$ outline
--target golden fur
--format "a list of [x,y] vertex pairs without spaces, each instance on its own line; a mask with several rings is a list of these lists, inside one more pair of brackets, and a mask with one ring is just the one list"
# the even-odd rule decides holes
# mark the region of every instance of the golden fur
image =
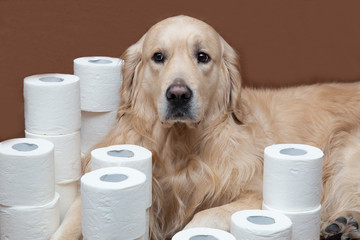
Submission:
[[[120,104],[118,112],[118,121],[114,129],[98,147],[124,143],[140,145],[151,150],[153,154],[153,204],[151,208],[150,221],[152,238],[157,240],[170,239],[173,234],[185,227],[206,226],[229,230],[230,217],[233,212],[244,209],[261,208],[262,196],[263,149],[268,145],[283,143],[299,143],[312,145],[324,150],[322,213],[323,228],[337,217],[351,215],[357,218],[360,211],[360,134],[359,130],[360,114],[360,83],[336,84],[320,84],[275,90],[259,90],[241,87],[238,56],[232,48],[208,25],[191,17],[180,16],[167,19],[155,25],[135,44],[126,50],[122,57],[125,61]],[[164,91],[179,77],[194,91],[194,118],[182,120],[166,119],[164,115]],[[79,235],[74,226],[78,225],[79,219],[74,212],[64,223],[69,229],[57,233],[60,237],[52,239],[72,239],[64,233],[74,232],[74,236]],[[208,52],[212,60],[206,64],[199,64],[194,57],[194,52],[199,50]],[[167,60],[162,64],[154,63],[151,58],[156,51],[164,52]],[[84,162],[84,171],[90,171],[90,159],[88,155]]]

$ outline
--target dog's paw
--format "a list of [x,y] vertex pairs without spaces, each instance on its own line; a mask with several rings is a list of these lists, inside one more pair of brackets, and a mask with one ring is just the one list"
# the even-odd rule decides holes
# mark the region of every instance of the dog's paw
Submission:
[[339,217],[332,221],[329,221],[327,225],[322,229],[322,236],[323,236],[325,240],[351,240],[360,239],[360,236],[358,220],[354,217],[350,215],[351,216],[343,217]]
[[223,216],[222,212],[217,210],[217,208],[211,208],[213,209],[209,209],[198,212],[193,218],[185,227],[185,229],[190,228],[199,227],[203,227],[214,228],[226,231],[230,231],[230,217],[228,218],[225,216]]

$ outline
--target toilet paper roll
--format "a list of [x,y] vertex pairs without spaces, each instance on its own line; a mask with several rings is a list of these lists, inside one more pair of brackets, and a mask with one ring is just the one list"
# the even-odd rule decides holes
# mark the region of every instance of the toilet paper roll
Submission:
[[308,145],[296,144],[280,144],[267,147],[264,152],[264,165],[263,188],[263,198],[266,205],[278,209],[289,211],[302,211],[314,209],[320,204],[321,198],[322,166],[322,161],[323,153],[320,149]]
[[58,135],[45,135],[35,134],[25,131],[26,138],[42,139],[46,139],[54,144],[54,151],[55,173],[55,183],[63,183],[72,182],[79,179],[81,176],[81,161],[80,138],[80,131],[75,132],[70,134]]
[[231,234],[227,232],[218,229],[208,228],[190,228],[179,232],[175,234],[172,238],[172,240],[236,240],[236,238]]
[[59,204],[60,214],[60,221],[62,221],[69,208],[75,199],[78,194],[78,181],[74,181],[74,182],[63,184],[56,184],[55,186],[56,192],[58,192],[60,196]]
[[18,206],[43,205],[53,200],[55,192],[54,173],[54,145],[47,140],[41,139],[17,138],[4,141],[0,144],[0,205],[7,206]]
[[83,111],[96,112],[116,111],[119,101],[119,91],[122,81],[121,68],[124,61],[118,58],[106,57],[81,57],[74,60],[74,74],[80,77],[81,108]]
[[320,232],[320,226],[321,222],[320,218],[321,214],[321,205],[311,210],[307,211],[295,212],[283,211],[276,209],[270,207],[263,203],[263,209],[269,210],[283,214],[289,217],[293,223],[292,236],[292,240],[319,240]]
[[150,211],[149,213],[150,209],[148,209],[150,208],[146,209],[146,221],[145,230],[145,234],[141,237],[136,240],[148,240],[149,238],[149,219],[150,215],[149,217]]
[[52,234],[56,231],[59,226],[59,208],[58,203],[59,199],[59,195],[56,193],[52,200],[48,203],[44,205],[40,206],[29,206],[7,207],[0,207],[0,239],[7,240],[48,240]]
[[96,149],[91,152],[91,158],[92,170],[94,170],[105,167],[128,167],[133,168],[140,171],[145,174],[146,178],[146,208],[150,207],[152,203],[152,153],[147,149],[140,146],[134,145],[125,144],[123,145],[115,145],[107,147],[101,148]]
[[82,121],[81,136],[81,152],[86,153],[102,140],[103,138],[107,136],[110,131],[114,126],[116,122],[116,117],[117,111],[105,112],[103,113],[82,111],[82,115],[81,117]]
[[145,182],[146,178],[143,173],[135,169],[120,167],[111,167],[109,168],[104,168],[93,171],[86,174],[81,178],[81,194],[82,202],[81,206],[82,218],[82,228],[84,239],[91,240],[116,239],[135,239],[144,235],[145,231]]
[[65,134],[74,132],[80,130],[81,123],[80,102],[80,88],[79,77],[73,75],[63,74],[43,74],[26,77],[24,80],[24,98],[25,120],[25,129],[31,133],[42,134]]
[[148,240],[149,238],[149,231],[150,215],[150,209],[148,209],[150,208],[146,209],[146,225],[144,237],[144,240]]
[[237,239],[256,240],[291,240],[292,228],[292,223],[290,219],[286,216],[280,213],[264,210],[245,210],[234,213],[231,218],[231,232]]

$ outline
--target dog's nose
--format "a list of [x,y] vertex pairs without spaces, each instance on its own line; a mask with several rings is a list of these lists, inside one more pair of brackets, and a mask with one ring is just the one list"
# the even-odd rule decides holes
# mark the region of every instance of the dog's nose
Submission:
[[191,99],[192,95],[192,91],[186,85],[182,84],[173,84],[171,85],[170,85],[166,92],[166,97],[168,101],[176,104],[180,104],[188,102]]

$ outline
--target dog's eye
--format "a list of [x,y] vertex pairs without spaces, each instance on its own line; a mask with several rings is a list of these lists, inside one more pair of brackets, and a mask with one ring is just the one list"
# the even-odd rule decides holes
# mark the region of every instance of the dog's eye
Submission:
[[197,55],[198,62],[201,63],[208,63],[210,60],[210,56],[207,54],[203,52],[199,52]]
[[165,59],[164,55],[162,53],[158,52],[154,54],[152,58],[153,61],[157,63],[163,63]]

